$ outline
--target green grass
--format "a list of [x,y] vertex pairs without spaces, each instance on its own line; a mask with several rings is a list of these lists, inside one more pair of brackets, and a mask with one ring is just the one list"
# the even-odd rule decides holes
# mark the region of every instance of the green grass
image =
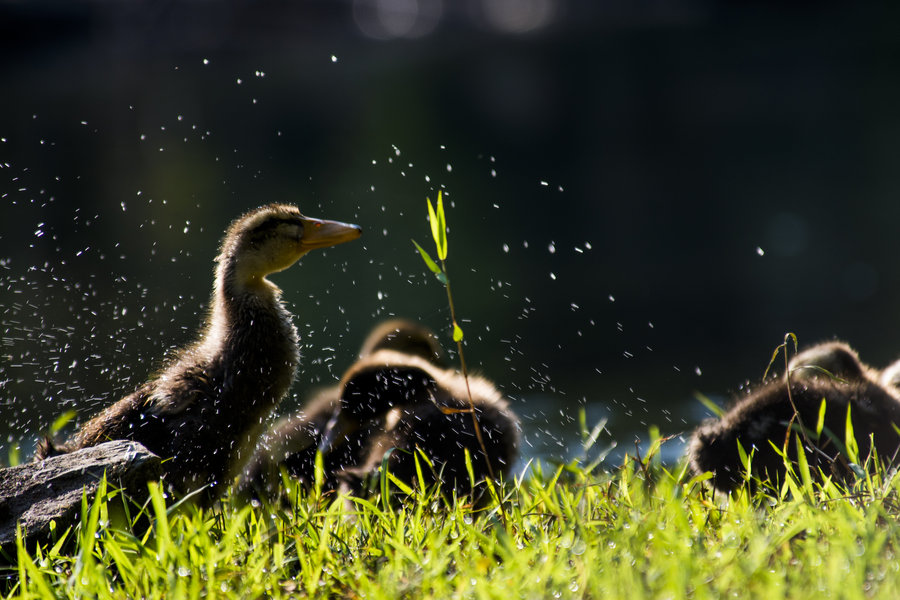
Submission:
[[595,472],[576,463],[555,467],[534,463],[526,477],[509,481],[499,488],[506,510],[505,527],[495,500],[476,508],[459,501],[447,503],[433,493],[380,489],[368,498],[351,498],[298,492],[286,507],[240,506],[228,499],[206,513],[187,503],[173,504],[153,485],[147,505],[135,508],[114,489],[103,486],[94,503],[84,502],[81,523],[46,544],[27,550],[20,546],[5,574],[7,597],[174,598],[178,597],[443,598],[808,598],[813,595],[839,598],[894,598],[900,588],[898,477],[877,473],[844,488],[830,482],[815,484],[815,478],[797,475],[769,493],[740,490],[730,497],[713,497],[700,478],[691,478],[683,464],[669,469],[658,463],[658,443],[644,459],[629,458],[616,470]]

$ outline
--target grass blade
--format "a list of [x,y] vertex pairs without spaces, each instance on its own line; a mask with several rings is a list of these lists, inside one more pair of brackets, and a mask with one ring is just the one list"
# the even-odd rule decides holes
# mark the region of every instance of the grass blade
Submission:
[[434,273],[439,276],[443,273],[440,268],[425,250],[414,240],[412,240],[413,243],[423,259],[427,267]]

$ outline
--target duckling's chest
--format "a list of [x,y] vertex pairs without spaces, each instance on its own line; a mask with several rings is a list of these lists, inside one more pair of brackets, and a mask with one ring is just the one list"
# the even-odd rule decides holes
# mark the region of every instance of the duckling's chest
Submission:
[[297,332],[290,315],[279,301],[274,306],[262,308],[250,305],[237,314],[231,332],[231,338],[223,355],[222,372],[222,385],[237,396],[245,398],[258,397],[264,401],[277,401],[287,390],[294,378],[299,361],[299,341]]

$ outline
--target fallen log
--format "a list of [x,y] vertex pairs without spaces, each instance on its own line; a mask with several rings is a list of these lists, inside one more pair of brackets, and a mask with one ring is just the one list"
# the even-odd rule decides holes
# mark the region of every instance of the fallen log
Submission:
[[147,482],[161,478],[160,458],[138,443],[124,440],[117,440],[65,454],[0,470],[0,547],[6,548],[15,543],[17,526],[21,524],[27,543],[49,537],[52,521],[61,532],[80,516],[82,493],[86,494],[91,501],[105,471],[108,484],[123,490],[135,501],[142,502],[147,496]]

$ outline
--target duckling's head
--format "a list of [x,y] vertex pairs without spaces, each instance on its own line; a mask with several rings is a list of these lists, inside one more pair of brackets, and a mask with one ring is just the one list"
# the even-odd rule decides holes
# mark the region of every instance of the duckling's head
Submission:
[[391,350],[420,357],[438,366],[444,366],[444,353],[437,341],[435,334],[425,326],[405,319],[392,319],[383,322],[374,328],[368,336],[363,344],[359,354],[362,359],[380,350]]
[[790,362],[788,368],[793,379],[807,380],[819,377],[836,377],[848,380],[855,380],[864,377],[868,369],[862,364],[856,351],[844,342],[834,341],[819,344],[805,350],[794,357]]
[[380,350],[356,362],[344,376],[341,383],[341,415],[359,423],[384,414],[396,407],[430,401],[434,396],[437,386],[434,366],[420,357],[389,350]]
[[900,361],[896,361],[883,371],[880,379],[882,384],[883,385],[891,389],[895,389],[900,391]]
[[266,285],[265,276],[286,269],[310,250],[334,245],[355,239],[361,235],[361,228],[356,225],[307,217],[301,214],[296,206],[281,204],[270,204],[251,211],[234,221],[228,228],[217,260],[221,268],[229,269],[234,284],[244,287]]

